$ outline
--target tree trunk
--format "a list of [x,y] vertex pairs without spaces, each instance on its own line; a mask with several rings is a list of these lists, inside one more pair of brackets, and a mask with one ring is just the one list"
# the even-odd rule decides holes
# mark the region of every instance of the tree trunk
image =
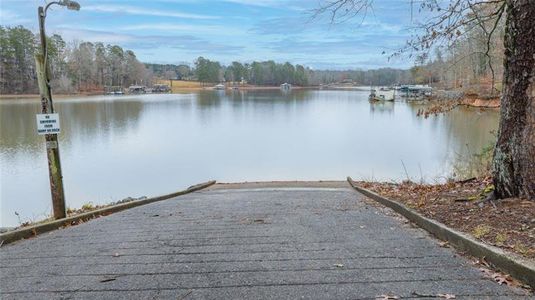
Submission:
[[535,200],[535,0],[506,0],[507,10],[507,16],[505,37],[504,86],[501,104],[501,115],[497,142],[494,155],[493,168],[494,183],[496,195],[501,198],[514,197],[521,197]]

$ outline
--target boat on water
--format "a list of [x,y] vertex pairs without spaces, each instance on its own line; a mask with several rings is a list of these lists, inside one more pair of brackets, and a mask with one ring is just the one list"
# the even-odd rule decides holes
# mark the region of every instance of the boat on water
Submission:
[[290,86],[292,85],[288,83],[284,83],[280,85],[281,90],[286,91],[290,90],[292,86]]
[[395,99],[395,90],[391,89],[382,88],[378,90],[372,89],[370,94],[369,97],[369,101],[394,101]]
[[223,84],[218,84],[214,86],[213,89],[218,90],[223,90],[225,89],[225,85]]

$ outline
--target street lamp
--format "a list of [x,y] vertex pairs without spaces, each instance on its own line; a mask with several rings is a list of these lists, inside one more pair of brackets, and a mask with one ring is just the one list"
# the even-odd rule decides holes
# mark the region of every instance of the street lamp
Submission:
[[[46,63],[47,61],[47,50],[45,30],[45,22],[47,11],[49,7],[55,4],[66,7],[70,10],[80,11],[80,5],[78,2],[70,0],[59,0],[61,1],[56,1],[48,3],[44,8],[42,6],[38,8],[38,12],[40,29],[40,35],[42,52],[44,56],[45,62],[45,66],[47,67]],[[48,69],[45,69],[45,72],[48,73]],[[49,78],[47,76],[47,83]]]
[[[49,74],[48,61],[47,44],[45,32],[45,20],[47,11],[50,6],[54,4],[60,5],[72,10],[80,10],[80,4],[71,0],[59,0],[47,4],[44,8],[41,5],[38,9],[38,14],[40,30],[41,49],[41,53],[37,54],[35,58],[36,62],[36,68],[40,94],[41,100],[41,113],[47,118],[53,118],[54,109],[50,85]],[[49,172],[49,176],[52,199],[53,213],[55,219],[61,219],[66,217],[66,211],[62,172],[61,168],[58,139],[57,133],[46,133],[45,135]],[[40,118],[38,117],[38,123]]]

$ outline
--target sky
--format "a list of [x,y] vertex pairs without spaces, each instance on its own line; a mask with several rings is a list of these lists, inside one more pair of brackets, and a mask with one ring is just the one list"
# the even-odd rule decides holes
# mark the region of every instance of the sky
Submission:
[[[59,6],[52,6],[48,13],[46,22],[47,34],[59,33],[67,41],[85,41],[115,44],[134,51],[140,61],[148,63],[191,63],[200,56],[227,64],[236,61],[246,62],[268,60],[304,65],[316,69],[371,69],[383,67],[410,68],[414,62],[406,57],[389,59],[389,54],[402,47],[410,36],[414,21],[409,0],[384,0],[374,1],[373,8],[365,16],[361,15],[345,22],[332,24],[328,17],[312,19],[312,10],[318,7],[323,0],[99,0],[79,0],[81,11],[71,11]],[[22,25],[37,33],[38,28],[37,7],[46,4],[46,0],[0,0],[0,25],[7,26]]]

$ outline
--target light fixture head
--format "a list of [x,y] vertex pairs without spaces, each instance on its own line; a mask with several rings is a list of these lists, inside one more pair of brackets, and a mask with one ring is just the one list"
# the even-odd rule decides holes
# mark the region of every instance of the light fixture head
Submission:
[[59,3],[60,5],[65,6],[69,9],[79,11],[80,9],[80,4],[78,2],[70,0],[61,0]]

